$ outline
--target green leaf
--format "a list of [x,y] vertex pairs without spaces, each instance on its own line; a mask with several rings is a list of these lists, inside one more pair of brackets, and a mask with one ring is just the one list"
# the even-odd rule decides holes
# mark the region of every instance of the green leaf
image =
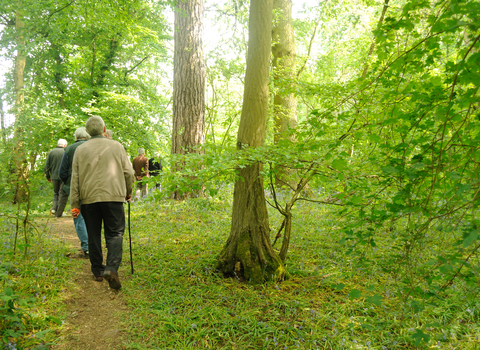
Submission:
[[12,296],[13,294],[13,289],[12,289],[8,287],[4,289],[4,292],[6,296]]
[[449,271],[453,270],[453,267],[449,264],[445,264],[439,267],[440,272],[444,273],[448,273]]
[[349,293],[350,300],[351,299],[357,299],[362,297],[362,292],[356,289],[352,289]]
[[425,164],[424,164],[420,162],[419,163],[415,163],[412,167],[413,168],[416,170],[421,170],[425,168]]
[[392,175],[393,174],[398,174],[400,171],[396,168],[392,166],[386,166],[381,168],[384,173]]
[[474,241],[478,239],[478,231],[472,231],[468,237],[464,239],[463,243],[463,247],[465,248],[471,245]]
[[361,204],[363,200],[363,198],[359,196],[352,196],[354,197],[350,198],[350,202],[355,205]]
[[373,296],[368,296],[366,297],[366,301],[375,305],[380,306],[381,306],[383,297],[380,295],[376,294]]
[[335,284],[332,286],[334,289],[339,291],[344,289],[345,285],[342,283],[338,283],[340,284]]
[[415,340],[415,346],[417,346],[423,341],[426,343],[428,343],[430,336],[424,333],[419,329],[416,329],[414,334],[412,336]]
[[467,184],[463,185],[459,185],[457,191],[456,190],[456,195],[460,195],[464,193],[464,192],[468,192],[471,188],[471,186],[470,184]]
[[346,168],[347,164],[347,162],[343,159],[335,159],[332,163],[332,167],[337,170],[340,171],[341,171]]

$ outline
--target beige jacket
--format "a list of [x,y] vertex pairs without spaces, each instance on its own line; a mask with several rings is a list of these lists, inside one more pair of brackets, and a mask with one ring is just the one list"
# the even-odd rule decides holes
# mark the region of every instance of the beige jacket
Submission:
[[73,159],[71,180],[70,197],[71,208],[80,208],[80,200],[82,204],[89,204],[99,202],[124,202],[126,196],[132,194],[132,185],[134,182],[134,172],[125,150],[119,142],[100,136],[95,136],[77,148]]

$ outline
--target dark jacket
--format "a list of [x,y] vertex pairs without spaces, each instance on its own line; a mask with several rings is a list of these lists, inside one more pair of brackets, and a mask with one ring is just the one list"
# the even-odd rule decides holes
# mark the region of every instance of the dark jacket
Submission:
[[56,180],[60,180],[59,173],[59,169],[61,164],[62,158],[65,152],[65,148],[58,146],[50,151],[47,157],[46,162],[44,168],[44,172],[47,179]]
[[156,162],[154,157],[148,160],[149,166],[149,171],[151,176],[158,176],[160,171],[162,171],[163,168],[160,161]]
[[74,144],[70,145],[65,148],[65,152],[59,169],[59,175],[64,184],[63,189],[65,193],[69,194],[70,190],[70,184],[71,180],[72,168],[73,159],[76,148],[88,140],[85,139],[79,139]]

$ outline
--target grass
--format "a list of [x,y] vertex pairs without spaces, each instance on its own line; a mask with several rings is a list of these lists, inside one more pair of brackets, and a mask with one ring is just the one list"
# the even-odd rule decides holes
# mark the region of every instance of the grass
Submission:
[[[151,197],[141,202],[132,204],[132,228],[135,274],[130,276],[128,245],[124,244],[124,258],[120,272],[123,295],[131,310],[123,317],[127,331],[127,349],[364,349],[480,349],[480,302],[478,298],[479,284],[470,285],[458,280],[439,298],[420,298],[405,295],[405,285],[388,265],[394,252],[387,236],[374,247],[359,254],[350,254],[346,246],[338,243],[343,220],[334,210],[310,203],[301,203],[295,208],[291,243],[286,266],[292,277],[288,281],[255,286],[233,278],[225,279],[213,270],[216,259],[230,232],[231,193],[224,193],[222,197],[193,199],[181,202]],[[62,295],[70,286],[58,269],[75,270],[66,257],[62,243],[38,234],[32,234],[32,246],[25,260],[4,253],[1,257],[2,274],[0,287],[10,288],[23,299],[35,298],[23,306],[26,332],[18,338],[16,344],[24,344],[25,348],[40,348],[53,341],[55,331],[62,323]],[[2,233],[0,245],[3,252],[11,251],[12,234]],[[280,224],[279,214],[270,211],[272,237]],[[10,232],[14,228],[9,220],[2,219]],[[44,209],[39,207],[36,215],[41,216]],[[40,340],[31,336],[43,332]]]
[[[1,207],[3,214],[0,219],[0,347],[7,349],[47,349],[55,340],[55,330],[61,326],[65,317],[65,313],[62,302],[69,290],[73,289],[66,277],[65,271],[76,269],[74,264],[65,257],[68,249],[62,241],[44,231],[39,219],[45,216],[44,212],[48,213],[48,208],[39,207],[31,212],[31,219],[36,223],[37,231],[31,227],[27,230],[28,244],[25,244],[21,224],[15,256],[12,252],[15,240],[16,220],[12,218],[16,208],[8,204],[3,203]],[[24,253],[27,245],[27,254]]]

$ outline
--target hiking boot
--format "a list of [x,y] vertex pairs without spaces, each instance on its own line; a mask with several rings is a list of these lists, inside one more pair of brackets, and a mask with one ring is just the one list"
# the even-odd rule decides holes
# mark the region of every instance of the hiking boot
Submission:
[[104,278],[101,276],[95,276],[94,274],[94,277],[95,281],[100,282],[102,282]]
[[89,252],[88,250],[86,251],[82,251],[82,253],[80,253],[80,257],[82,258],[89,259]]
[[121,284],[117,275],[117,274],[111,271],[104,271],[103,276],[108,282],[111,289],[119,289],[121,288]]

